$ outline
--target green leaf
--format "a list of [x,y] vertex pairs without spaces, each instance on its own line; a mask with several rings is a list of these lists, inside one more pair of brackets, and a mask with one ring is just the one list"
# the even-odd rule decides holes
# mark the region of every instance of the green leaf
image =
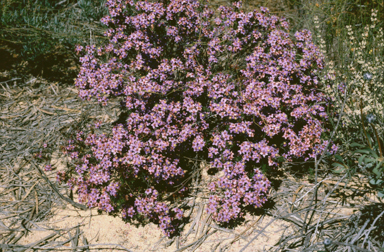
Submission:
[[378,156],[372,149],[368,148],[364,148],[364,149],[355,150],[353,153],[353,154],[358,153],[370,154],[371,155],[377,158],[378,158]]
[[376,175],[380,177],[382,172],[382,171],[378,169],[381,167],[381,166],[383,162],[382,160],[381,162],[379,162],[373,170],[373,171]]
[[343,159],[340,155],[336,154],[333,156],[342,163],[344,163]]
[[345,171],[346,170],[346,166],[339,163],[333,163],[332,165],[336,167],[341,167],[337,169],[335,169],[332,171],[335,173],[341,173]]
[[336,162],[331,165],[341,167],[343,168],[346,168],[346,166],[342,164]]
[[365,159],[366,163],[375,162],[377,161],[377,159],[371,158],[367,158]]
[[375,173],[379,178],[381,176],[381,172],[379,170],[377,165],[373,170],[372,172]]
[[355,146],[360,147],[365,147],[367,146],[354,142],[349,146],[353,147],[357,147]]
[[364,158],[366,155],[365,154],[361,156],[360,157],[358,160],[358,164],[361,165],[364,159]]
[[378,193],[378,197],[384,198],[384,191],[379,191]]
[[372,156],[374,156],[377,160],[379,157],[376,152],[375,153],[372,149],[371,152]]
[[372,179],[368,182],[371,183],[369,184],[376,185],[376,180],[375,179]]
[[353,153],[353,154],[358,153],[362,153],[369,154],[369,151],[366,149],[358,149],[360,150],[355,150]]

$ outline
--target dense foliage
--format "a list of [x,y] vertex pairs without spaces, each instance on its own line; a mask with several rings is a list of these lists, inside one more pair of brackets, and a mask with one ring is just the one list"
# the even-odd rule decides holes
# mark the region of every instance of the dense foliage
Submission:
[[[321,153],[330,142],[321,140],[325,131],[321,123],[327,119],[325,110],[330,101],[319,90],[319,72],[323,67],[323,56],[312,42],[310,30],[296,31],[294,38],[289,37],[286,19],[270,15],[268,9],[246,13],[240,11],[241,2],[234,3],[234,8],[219,7],[220,15],[214,16],[213,11],[196,1],[181,1],[177,0],[153,2],[109,0],[108,4],[110,15],[103,18],[102,22],[110,27],[105,34],[109,39],[109,43],[102,46],[78,46],[76,51],[83,53],[81,60],[82,66],[76,82],[80,97],[89,100],[95,97],[105,107],[110,99],[119,99],[121,103],[121,112],[119,121],[115,123],[112,131],[101,134],[81,132],[67,145],[67,152],[79,163],[72,171],[57,174],[60,181],[67,181],[71,187],[78,186],[79,199],[90,207],[97,207],[108,212],[121,210],[126,220],[145,219],[157,223],[167,236],[174,234],[183,217],[183,206],[177,205],[176,199],[188,195],[190,177],[200,172],[190,161],[194,160],[207,161],[209,170],[220,175],[209,186],[210,192],[207,210],[217,222],[225,223],[242,216],[246,206],[261,207],[267,200],[270,182],[261,172],[259,168],[266,165],[271,170],[285,160],[289,162],[293,158],[313,158]],[[171,191],[177,196],[172,199],[166,197]],[[332,153],[338,148],[333,144]],[[78,178],[71,177],[77,172]]]

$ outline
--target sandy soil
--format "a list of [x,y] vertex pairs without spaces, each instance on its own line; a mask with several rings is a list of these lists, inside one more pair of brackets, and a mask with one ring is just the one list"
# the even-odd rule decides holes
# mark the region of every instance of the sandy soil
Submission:
[[[121,218],[110,216],[105,213],[99,215],[96,210],[83,211],[75,210],[72,206],[68,206],[64,209],[54,209],[54,215],[50,222],[52,228],[66,228],[81,224],[85,226],[79,228],[84,232],[84,236],[88,238],[88,244],[119,244],[133,251],[176,251],[176,244],[166,248],[156,246],[156,244],[162,236],[161,231],[153,224],[149,224],[144,227],[135,227],[134,225],[126,224]],[[267,249],[277,242],[284,230],[289,227],[289,223],[282,221],[277,221],[268,227],[260,237],[252,242],[252,244],[244,251],[263,251],[263,248]],[[211,251],[213,246],[220,240],[224,240],[223,244],[230,243],[235,238],[233,234],[219,231],[208,238],[201,247],[195,251]],[[41,239],[51,233],[51,231],[34,231],[19,241],[18,244],[27,244]],[[257,217],[246,216],[246,223],[240,227],[235,229],[235,233],[239,234],[256,221]],[[238,251],[247,244],[250,239],[240,239],[234,243],[228,251]],[[266,216],[264,219],[259,221],[257,226],[262,227],[273,218]],[[191,234],[185,244],[188,244],[194,241],[194,234]],[[184,230],[189,231],[190,224]],[[80,239],[79,245],[83,245],[82,239]],[[105,249],[105,251],[115,251],[112,249]],[[180,243],[180,248],[184,245]],[[112,248],[117,246],[108,246]],[[73,231],[72,235],[76,235]],[[254,234],[249,237],[256,235]]]
[[[50,234],[55,230],[70,228],[81,224],[80,231],[84,233],[79,236],[79,246],[90,244],[90,251],[122,251],[123,247],[133,252],[150,251],[174,251],[199,239],[207,230],[212,231],[218,228],[214,223],[210,222],[201,221],[194,227],[193,231],[183,243],[174,242],[169,246],[165,246],[167,239],[160,239],[164,236],[157,226],[153,224],[149,224],[144,227],[137,227],[131,224],[127,224],[122,220],[121,215],[115,217],[111,216],[104,212],[99,215],[96,209],[88,210],[84,211],[78,210],[69,204],[60,206],[53,206],[51,217],[47,222],[36,223],[39,225],[32,229],[31,232],[16,243],[26,245],[40,240]],[[224,229],[222,228],[207,238],[195,251],[202,252],[209,251],[225,251],[238,252],[251,241],[252,241],[244,251],[251,252],[255,252],[267,250],[273,247],[283,235],[288,235],[293,232],[294,227],[292,223],[281,220],[275,220],[272,224],[268,225],[274,218],[267,216],[252,216],[247,213],[244,223],[233,230]],[[286,190],[296,192],[297,198],[292,196],[295,193],[289,193],[286,202],[292,202],[299,197],[298,191],[304,197],[295,205],[298,207],[306,201],[305,195],[314,185],[310,183],[305,177],[299,181],[291,176],[287,176],[277,191],[272,194],[278,194]],[[346,206],[338,209],[338,214],[351,215],[356,208]],[[53,158],[52,164],[56,163],[58,170],[63,170],[65,160],[57,159]],[[279,203],[278,208],[282,209],[284,214],[289,213],[291,208],[289,204],[285,206]],[[57,241],[67,241],[69,234],[64,232]],[[189,231],[192,224],[188,223],[184,229],[183,236]],[[262,230],[266,226],[267,226],[260,236],[256,240],[251,240],[257,235],[258,231]],[[71,249],[72,245],[69,241],[65,246]],[[283,183],[291,180],[290,187]],[[71,236],[75,235],[76,229],[71,230]],[[78,202],[78,196],[74,194],[74,201]],[[199,220],[205,220],[206,216],[204,216]],[[190,247],[184,251],[192,251]],[[302,190],[297,189],[303,184]],[[203,178],[208,176],[203,173]],[[109,246],[100,244],[111,244]],[[227,245],[231,245],[224,250]],[[335,200],[330,197],[329,200]],[[315,215],[315,219],[319,216]],[[87,243],[84,243],[85,238]]]
[[[137,227],[131,224],[127,224],[122,220],[121,215],[117,217],[110,216],[106,213],[98,214],[96,209],[84,211],[78,210],[69,205],[57,206],[52,208],[52,216],[48,223],[38,223],[40,225],[54,229],[68,228],[78,225],[83,225],[79,228],[83,233],[79,240],[79,246],[84,245],[83,237],[87,238],[87,244],[95,245],[98,244],[118,244],[133,252],[150,251],[177,251],[177,245],[175,241],[171,246],[164,247],[167,239],[160,241],[162,234],[158,227],[153,224],[149,224],[144,227]],[[202,245],[195,250],[200,252],[211,251],[220,251],[220,249],[233,242],[226,251],[236,252],[241,250],[252,238],[256,236],[258,231],[264,228],[274,218],[267,216],[251,216],[247,214],[245,221],[242,225],[233,230],[222,229],[207,238]],[[273,247],[283,234],[287,235],[293,231],[293,224],[282,220],[276,220],[264,230],[264,232],[243,251],[254,252],[267,250]],[[39,231],[38,227],[20,240],[17,244],[28,244],[39,240],[53,232],[51,231]],[[201,234],[204,226],[204,234],[209,225],[215,225],[208,222],[208,224],[202,223],[196,225],[192,233],[185,242],[178,244],[180,248],[197,240]],[[346,206],[338,210],[340,214],[350,215],[357,209]],[[96,246],[103,249],[97,251],[120,251],[118,246]],[[184,235],[190,229],[191,223],[188,223],[184,229]],[[303,179],[300,183],[308,186],[312,186],[308,181]],[[64,237],[59,238],[58,241],[63,241],[67,239],[68,234],[63,233]],[[283,184],[275,194],[287,189]],[[281,208],[287,213],[290,211],[290,206]],[[215,249],[214,246],[221,240],[221,244]],[[74,193],[74,201],[77,202],[77,195]],[[67,243],[68,249],[71,247],[71,243]],[[75,229],[70,234],[75,236]],[[90,251],[96,251],[96,250],[90,247]],[[234,242],[236,237],[241,237]],[[289,181],[294,177],[288,177]],[[304,193],[309,190],[300,191]],[[215,227],[209,230],[215,230]],[[201,220],[205,219],[204,215]]]
[[[48,223],[40,223],[45,227],[49,227],[53,229],[69,228],[77,225],[81,225],[80,230],[84,232],[83,235],[87,240],[87,244],[119,244],[132,251],[177,251],[177,245],[175,241],[171,246],[163,247],[167,240],[162,240],[159,245],[159,239],[163,236],[161,231],[156,225],[151,223],[142,228],[122,221],[121,214],[117,217],[110,216],[106,213],[98,214],[97,209],[84,211],[76,209],[69,204],[61,206],[52,207],[52,216]],[[251,238],[257,235],[256,231],[261,229],[274,218],[267,216],[260,217],[247,214],[245,218],[244,224],[233,230],[222,229],[207,238],[201,246],[194,251],[212,251],[213,247],[220,241],[222,241],[220,246],[214,251],[218,251],[222,247],[233,242],[227,251],[237,252],[249,242]],[[279,240],[283,232],[289,232],[293,230],[288,222],[278,220],[269,225],[260,236],[249,245],[244,251],[262,251],[271,247]],[[39,240],[52,233],[52,231],[40,231],[37,228],[20,240],[17,244],[28,244]],[[201,234],[203,225],[205,226],[204,233],[208,227],[202,223],[200,223],[194,227],[193,231],[185,242],[178,244],[180,248],[198,239]],[[62,170],[64,160],[56,160],[52,159],[53,163],[60,161],[57,165],[58,170]],[[103,246],[105,251],[116,251],[117,246]],[[190,230],[191,222],[184,229],[184,234]],[[65,241],[69,235],[65,234],[65,236],[56,240],[60,241]],[[79,246],[84,245],[83,238],[80,236]],[[234,243],[235,235],[243,234]],[[73,201],[78,202],[76,193]],[[70,235],[75,236],[75,229]],[[207,218],[204,214],[201,220]],[[65,245],[71,247],[70,242]],[[216,229],[211,227],[211,231]]]

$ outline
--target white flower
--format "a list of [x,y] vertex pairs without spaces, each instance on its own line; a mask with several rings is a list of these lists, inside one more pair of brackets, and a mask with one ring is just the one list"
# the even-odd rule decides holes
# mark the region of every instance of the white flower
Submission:
[[365,73],[363,76],[364,79],[367,80],[371,80],[372,78],[372,74],[370,73]]

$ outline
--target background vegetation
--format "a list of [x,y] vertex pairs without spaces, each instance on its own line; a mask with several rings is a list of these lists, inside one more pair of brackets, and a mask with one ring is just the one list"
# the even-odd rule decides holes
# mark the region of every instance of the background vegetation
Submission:
[[18,74],[28,74],[39,75],[49,80],[71,83],[77,74],[79,65],[78,60],[74,52],[75,45],[81,43],[100,43],[104,38],[103,34],[104,28],[100,21],[103,16],[107,15],[108,11],[105,5],[106,0],[64,0],[60,1],[44,0],[4,0],[1,7],[0,32],[0,57],[6,60],[0,61],[0,69],[7,70],[17,70]]

